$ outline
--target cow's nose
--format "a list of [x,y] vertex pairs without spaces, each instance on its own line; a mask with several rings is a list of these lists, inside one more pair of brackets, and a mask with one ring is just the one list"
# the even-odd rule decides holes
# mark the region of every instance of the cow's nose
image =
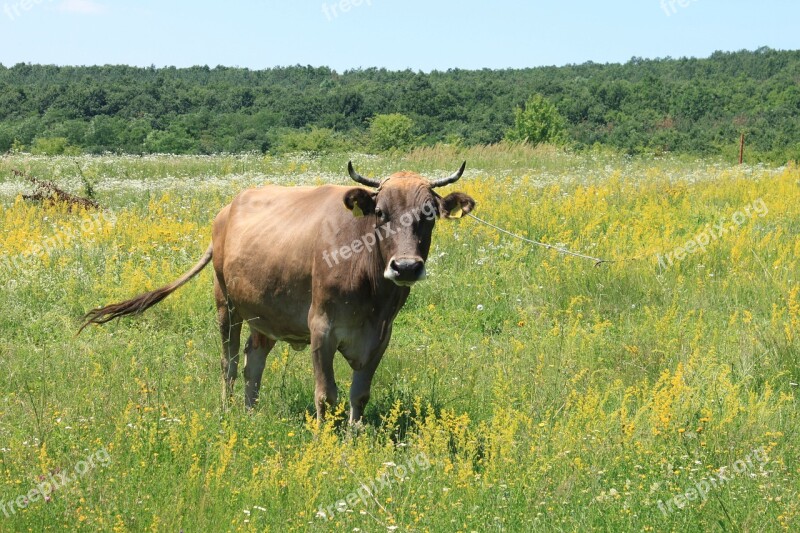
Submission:
[[415,282],[425,278],[425,262],[419,258],[397,258],[390,261],[388,270],[389,278],[396,282]]
[[424,262],[418,259],[404,258],[393,260],[391,262],[391,268],[398,273],[401,277],[416,280],[423,271],[424,267]]

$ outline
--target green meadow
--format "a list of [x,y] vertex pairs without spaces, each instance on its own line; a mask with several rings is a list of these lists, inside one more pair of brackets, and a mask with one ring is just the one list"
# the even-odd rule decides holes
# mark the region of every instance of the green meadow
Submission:
[[[0,160],[0,531],[522,531],[796,531],[800,529],[800,406],[800,168],[737,165],[687,157],[625,157],[602,151],[580,153],[505,144],[494,146],[421,148],[401,155],[77,156],[8,155]],[[246,412],[241,375],[232,409],[221,406],[221,348],[212,293],[211,268],[146,314],[78,332],[84,312],[167,284],[192,266],[208,246],[212,217],[242,189],[272,182],[285,185],[346,184],[349,158],[365,176],[382,176],[408,169],[432,178],[448,175],[467,159],[466,176],[443,192],[462,190],[477,199],[475,215],[520,236],[609,261],[600,265],[517,239],[470,218],[437,221],[426,280],[416,286],[396,321],[392,341],[375,378],[363,428],[348,428],[344,402],[330,423],[315,423],[310,351],[296,352],[279,342],[269,356],[258,407]],[[35,188],[12,170],[54,182],[69,193],[94,196],[100,211],[23,200]],[[336,374],[340,392],[349,388],[349,366],[337,355]]]

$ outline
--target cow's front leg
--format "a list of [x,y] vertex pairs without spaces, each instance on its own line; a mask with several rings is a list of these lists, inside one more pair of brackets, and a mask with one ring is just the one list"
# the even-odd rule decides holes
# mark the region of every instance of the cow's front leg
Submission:
[[328,333],[312,335],[311,341],[313,369],[315,382],[315,405],[318,423],[323,423],[327,407],[335,408],[337,401],[337,390],[334,376],[333,359],[337,348]]
[[361,421],[366,405],[369,401],[372,381],[375,373],[380,362],[386,347],[384,343],[378,354],[374,354],[369,363],[364,367],[353,372],[352,384],[350,390],[350,416],[349,423],[354,424]]
[[262,377],[265,366],[267,356],[270,351],[275,345],[275,341],[267,338],[265,335],[251,330],[251,334],[245,346],[245,353],[246,357],[244,370],[245,382],[245,405],[249,409],[254,407],[259,395]]

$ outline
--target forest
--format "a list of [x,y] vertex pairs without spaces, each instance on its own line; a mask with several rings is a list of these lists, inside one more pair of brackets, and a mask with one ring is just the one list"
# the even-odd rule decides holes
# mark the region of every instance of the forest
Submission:
[[707,58],[632,59],[624,64],[587,64],[523,69],[434,71],[429,73],[371,68],[338,72],[327,67],[296,66],[257,70],[240,68],[197,66],[193,68],[109,66],[0,65],[0,153],[26,151],[39,154],[126,153],[210,154],[215,153],[361,150],[375,152],[441,143],[467,146],[498,143],[508,138],[519,112],[534,95],[555,107],[564,130],[557,139],[572,149],[584,150],[599,146],[630,154],[675,153],[736,158],[742,133],[747,137],[747,161],[781,164],[800,159],[800,52],[761,48],[755,51],[717,52]]

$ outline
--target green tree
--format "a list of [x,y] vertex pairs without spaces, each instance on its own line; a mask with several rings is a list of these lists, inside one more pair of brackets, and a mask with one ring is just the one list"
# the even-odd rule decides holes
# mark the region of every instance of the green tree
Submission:
[[566,122],[560,114],[554,104],[539,94],[535,94],[528,99],[524,108],[516,108],[514,126],[506,134],[505,138],[510,141],[525,142],[535,145],[546,143],[558,145],[564,144],[567,139]]
[[25,145],[17,139],[14,139],[14,140],[10,148],[10,152],[13,154],[23,153],[26,149]]
[[402,114],[395,113],[393,114],[377,115],[370,121],[369,135],[371,148],[378,151],[386,151],[394,149],[404,150],[409,148],[414,144],[415,138],[413,130],[414,128],[414,123],[412,119]]
[[9,152],[14,141],[13,133],[10,127],[4,124],[0,124],[0,153],[4,153]]
[[348,151],[352,148],[352,143],[348,141],[345,137],[329,129],[312,127],[310,131],[302,131],[290,130],[279,137],[277,145],[274,150],[281,153],[296,152],[308,152],[316,154],[320,154],[337,152],[340,153]]
[[78,155],[82,152],[79,148],[69,145],[68,139],[64,137],[53,137],[51,138],[36,138],[31,148],[31,154],[36,155]]
[[179,127],[175,126],[166,131],[162,130],[153,130],[148,133],[145,142],[145,150],[152,153],[173,154],[183,154],[196,153],[196,143],[185,131],[181,131]]
[[[20,64],[7,68],[0,65],[0,154],[10,150],[15,139],[32,150],[36,139],[66,138],[69,145],[87,152],[154,152],[203,153],[303,149],[334,151],[363,144],[375,151],[409,148],[418,143],[434,144],[460,137],[466,146],[495,143],[505,138],[534,143],[567,141],[578,150],[599,144],[632,154],[671,152],[721,156],[735,161],[740,133],[746,131],[748,162],[783,163],[796,156],[800,129],[800,88],[796,82],[800,68],[800,51],[762,50],[718,53],[707,59],[631,59],[628,63],[603,65],[592,63],[559,67],[419,73],[372,68],[338,73],[330,69],[294,66],[255,71],[236,68],[143,68],[122,66],[78,67]],[[59,150],[59,146],[39,146],[34,149]],[[542,95],[518,109],[532,95]]]

